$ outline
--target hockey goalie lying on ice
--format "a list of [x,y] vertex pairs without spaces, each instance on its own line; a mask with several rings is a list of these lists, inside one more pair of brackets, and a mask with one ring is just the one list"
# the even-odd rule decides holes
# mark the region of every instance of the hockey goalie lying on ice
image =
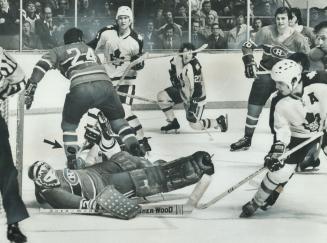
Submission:
[[203,151],[199,151],[189,156],[180,158],[169,162],[162,160],[158,160],[153,163],[143,158],[133,156],[126,152],[122,151],[117,153],[110,158],[102,162],[80,170],[71,170],[66,168],[62,170],[54,170],[47,162],[41,161],[37,161],[29,168],[28,177],[34,181],[36,198],[39,203],[47,203],[54,208],[77,209],[92,209],[104,211],[115,217],[123,219],[129,219],[134,217],[141,212],[141,208],[133,198],[150,196],[159,193],[173,191],[194,184],[199,181],[204,174],[211,175],[214,173],[214,166],[208,153]]

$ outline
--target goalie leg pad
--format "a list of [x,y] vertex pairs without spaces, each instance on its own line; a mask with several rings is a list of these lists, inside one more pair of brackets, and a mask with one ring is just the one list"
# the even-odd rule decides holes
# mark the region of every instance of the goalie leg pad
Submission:
[[178,189],[195,183],[199,181],[204,174],[212,175],[214,172],[214,166],[211,160],[211,156],[206,152],[202,151],[198,151],[190,156],[181,158],[167,163],[161,166],[161,169],[167,181],[167,190],[170,191]]
[[118,165],[122,170],[123,171],[129,171],[146,167],[152,166],[151,162],[143,158],[134,156],[124,151],[117,153],[111,157],[110,161]]
[[114,217],[127,220],[128,219],[134,218],[136,215],[140,213],[141,209],[141,208],[136,202],[128,198],[115,189],[115,187],[111,185],[110,185],[106,187],[97,195],[96,200],[97,204],[101,206],[105,211],[109,213]]
[[155,166],[151,167],[134,170],[129,172],[131,178],[135,186],[136,194],[136,196],[142,197],[147,196],[153,195],[162,192],[166,192],[167,188],[165,187],[166,183],[164,176],[161,171],[159,166]]

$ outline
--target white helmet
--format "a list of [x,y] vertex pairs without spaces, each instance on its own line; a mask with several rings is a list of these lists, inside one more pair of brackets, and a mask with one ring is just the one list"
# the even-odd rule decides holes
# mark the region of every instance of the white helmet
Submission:
[[271,72],[271,78],[276,82],[278,81],[287,84],[291,91],[292,90],[297,86],[297,85],[301,79],[302,69],[303,69],[301,65],[300,65],[294,61],[289,59],[283,59],[275,64],[272,69]]
[[131,8],[127,6],[122,6],[118,8],[116,16],[116,21],[118,18],[118,16],[127,16],[129,17],[131,22],[133,22],[133,14]]

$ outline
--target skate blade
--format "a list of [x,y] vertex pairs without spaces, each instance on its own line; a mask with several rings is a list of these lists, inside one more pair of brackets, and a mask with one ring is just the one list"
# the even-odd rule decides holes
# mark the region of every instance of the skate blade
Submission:
[[234,149],[230,148],[231,153],[232,152],[245,151],[249,149],[251,147],[249,146],[250,147],[245,147],[238,149]]
[[179,130],[175,129],[176,130],[172,129],[174,130],[165,131],[161,131],[162,134],[179,134],[180,133]]

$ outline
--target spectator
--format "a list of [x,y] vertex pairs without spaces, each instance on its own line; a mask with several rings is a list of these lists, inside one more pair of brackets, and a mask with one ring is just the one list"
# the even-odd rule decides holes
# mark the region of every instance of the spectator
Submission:
[[245,41],[247,40],[247,26],[245,23],[245,18],[243,14],[238,14],[235,18],[236,26],[228,32],[227,41],[228,49],[240,49]]
[[218,23],[214,23],[212,26],[212,33],[208,38],[208,49],[227,49],[227,42],[223,32],[220,28]]
[[322,21],[327,21],[327,6],[323,8],[322,19]]
[[212,26],[215,22],[215,20],[214,15],[209,14],[206,18],[205,22],[205,26],[204,27],[201,31],[203,35],[207,38],[212,34]]
[[252,27],[252,30],[250,30],[250,36],[251,40],[255,41],[255,36],[258,31],[262,28],[263,24],[262,20],[260,18],[256,18],[255,20],[254,18],[254,23]]
[[0,31],[1,35],[11,35],[18,34],[19,32],[19,13],[17,9],[10,7],[8,0],[0,0]]
[[113,4],[109,1],[105,1],[104,3],[104,7],[102,8],[102,12],[101,16],[104,17],[109,17],[114,19],[116,14],[114,10],[113,9]]
[[159,49],[179,49],[179,48],[181,44],[180,37],[179,33],[177,34],[174,33],[175,30],[173,25],[169,24],[167,25],[166,25],[164,29],[164,33],[162,37],[159,45]]
[[214,22],[218,23],[218,15],[216,11],[211,9],[211,2],[209,1],[204,1],[202,4],[202,9],[201,9],[199,14],[200,20],[201,22],[202,20],[202,26],[204,26],[205,21],[206,17],[210,14],[214,16]]
[[322,19],[321,18],[321,12],[320,8],[316,7],[312,7],[311,9],[310,7],[310,22],[309,26],[312,27],[314,27],[320,23]]
[[23,38],[22,36],[23,44],[23,48],[24,50],[37,49],[43,49],[40,39],[36,34],[31,31],[31,24],[29,21],[25,21],[23,24],[23,30],[22,28]]
[[218,15],[219,16],[223,14],[223,11],[224,7],[228,6],[229,2],[229,0],[211,0],[211,3],[212,9],[216,11]]
[[26,14],[24,19],[29,22],[31,27],[30,31],[33,33],[35,33],[35,21],[38,19],[40,19],[40,16],[36,13],[36,9],[35,4],[33,1],[28,1],[26,5]]
[[45,6],[43,9],[43,13],[44,17],[45,18],[36,20],[35,25],[35,32],[39,37],[41,41],[43,48],[48,49],[50,49],[58,45],[56,38],[55,33],[54,33],[57,27],[53,21],[52,10],[50,6]]
[[175,23],[181,26],[181,29],[184,31],[188,30],[188,19],[187,10],[187,6],[183,4],[178,4],[177,7],[177,12],[175,18]]
[[147,27],[145,32],[141,35],[143,36],[144,48],[146,50],[152,50],[156,48],[158,44],[159,40],[158,34],[155,32],[154,27],[154,21],[150,20],[147,23]]
[[220,26],[223,31],[228,31],[232,29],[235,25],[232,11],[231,10],[230,6],[225,6],[223,10],[223,14],[220,19]]
[[55,13],[56,13],[56,16],[70,17],[74,16],[73,9],[74,7],[71,8],[69,4],[68,0],[60,0],[58,1],[59,7]]
[[[194,48],[198,48],[204,44],[207,43],[207,39],[200,31],[200,22],[198,21],[193,21],[192,24],[191,41],[191,43],[196,47]],[[188,42],[188,35],[184,37],[184,41],[187,42]]]
[[165,15],[166,23],[158,29],[159,34],[163,34],[161,33],[166,32],[166,29],[165,29],[167,25],[171,25],[174,29],[174,33],[180,37],[181,39],[182,35],[182,31],[181,26],[175,23],[174,20],[173,15],[171,11],[167,11]]
[[82,17],[95,17],[95,12],[93,8],[90,3],[90,0],[79,0],[79,4],[78,15]]
[[265,16],[265,18],[263,20],[263,24],[264,26],[273,24],[274,14],[275,10],[272,7],[270,2],[268,1],[264,3],[262,12],[261,12],[260,16]]
[[154,23],[155,30],[156,29],[158,29],[166,23],[165,18],[163,15],[163,10],[162,8],[158,8],[155,14]]
[[304,36],[308,42],[308,43],[311,49],[312,48],[315,46],[315,34],[313,33],[313,29],[305,26],[303,26],[302,16],[301,12],[299,8],[292,8],[290,9],[292,16],[292,17],[289,22],[290,27],[291,27]]
[[205,0],[190,0],[191,8],[192,15],[198,14],[201,8],[202,4],[202,2]]

